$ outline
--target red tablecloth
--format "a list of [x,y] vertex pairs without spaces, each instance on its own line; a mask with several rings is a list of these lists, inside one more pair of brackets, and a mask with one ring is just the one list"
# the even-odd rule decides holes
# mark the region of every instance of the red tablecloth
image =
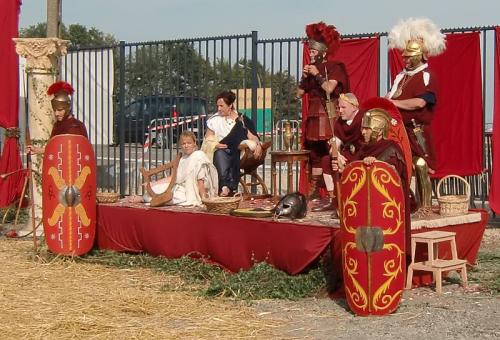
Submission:
[[212,261],[234,272],[251,268],[255,262],[265,261],[290,274],[296,274],[302,271],[322,253],[331,241],[333,229],[329,227],[280,222],[210,214],[198,212],[184,212],[154,209],[142,209],[109,205],[98,205],[97,242],[99,248],[120,251],[145,252],[154,256],[161,255],[168,258],[177,258],[187,255],[208,257]]

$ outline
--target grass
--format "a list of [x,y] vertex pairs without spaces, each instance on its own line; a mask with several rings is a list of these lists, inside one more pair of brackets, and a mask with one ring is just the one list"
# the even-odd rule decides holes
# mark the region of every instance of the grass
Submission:
[[[0,224],[5,216],[5,223],[7,224],[12,223],[14,222],[17,209],[17,205],[16,207],[10,209],[4,208],[0,208]],[[28,221],[29,215],[29,210],[26,208],[22,208],[19,213],[18,224],[24,224]],[[7,216],[6,217],[5,214],[7,214]]]
[[476,283],[480,283],[483,290],[488,291],[496,295],[500,295],[500,252],[484,251],[480,251],[478,255],[477,265],[470,270],[468,270],[468,281]]
[[[255,263],[251,269],[237,273],[231,273],[210,262],[210,258],[204,258],[197,254],[176,259],[167,259],[163,257],[154,257],[144,254],[133,254],[94,250],[85,256],[74,258],[74,260],[121,268],[147,268],[170,275],[176,276],[182,279],[182,284],[177,280],[166,280],[162,288],[163,291],[172,291],[179,290],[192,291],[202,296],[209,297],[228,297],[240,300],[281,299],[295,300],[306,297],[316,296],[325,289],[326,284],[325,273],[327,269],[318,264],[304,274],[292,276],[271,266],[265,262]],[[476,266],[468,270],[468,279],[470,283],[478,283],[482,291],[495,295],[500,295],[500,252],[488,249],[479,252]],[[38,256],[50,261],[59,256],[53,254],[44,247],[39,252]]]
[[[292,276],[271,266],[264,262],[256,263],[250,270],[231,273],[216,265],[210,263],[208,258],[194,258],[187,256],[177,259],[167,259],[163,257],[154,257],[144,254],[130,254],[107,251],[94,250],[85,256],[75,258],[75,260],[120,268],[147,268],[170,275],[179,276],[184,283],[180,285],[175,281],[166,281],[161,290],[167,291],[182,290],[193,291],[202,296],[209,297],[228,297],[240,300],[281,299],[295,300],[306,297],[315,296],[326,286],[325,269],[319,265],[311,269],[306,273]],[[468,270],[468,278],[470,283],[480,283],[481,289],[494,295],[500,295],[500,253],[489,251],[480,251],[477,258],[478,265]],[[49,252],[45,248],[40,251],[39,255],[50,261],[57,256]]]
[[274,299],[287,299],[292,300],[315,295],[324,287],[326,282],[323,269],[319,266],[315,267],[304,274],[291,276],[284,272],[279,270],[264,262],[256,263],[250,270],[231,273],[213,264],[208,263],[208,258],[195,259],[187,256],[177,259],[167,259],[163,257],[154,257],[143,254],[138,255],[95,250],[89,254],[76,260],[123,268],[150,268],[159,272],[178,276],[185,282],[187,286],[174,287],[166,283],[163,289],[168,290],[182,289],[189,290],[196,290],[200,295],[208,297],[223,296],[243,300]]

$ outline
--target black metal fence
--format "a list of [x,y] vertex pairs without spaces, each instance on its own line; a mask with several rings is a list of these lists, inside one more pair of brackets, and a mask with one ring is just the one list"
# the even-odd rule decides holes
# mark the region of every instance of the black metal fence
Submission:
[[[79,118],[85,121],[95,148],[98,166],[98,185],[100,189],[119,191],[122,195],[141,194],[142,190],[139,168],[152,167],[170,160],[177,154],[176,138],[183,129],[192,129],[201,138],[204,132],[204,120],[208,113],[215,112],[214,98],[222,89],[233,89],[237,94],[237,108],[254,119],[262,139],[273,139],[273,148],[281,149],[280,130],[283,119],[295,122],[295,132],[299,134],[301,103],[295,99],[295,92],[302,66],[302,38],[271,39],[259,40],[257,32],[252,30],[251,34],[228,36],[133,43],[122,42],[118,45],[95,49],[73,49],[63,59],[61,77],[73,83],[77,89],[74,99],[74,111]],[[474,31],[482,32],[481,36],[483,63],[483,100],[486,117],[492,113],[493,83],[492,63],[494,52],[494,27],[475,27],[443,30],[447,33]],[[471,185],[471,195],[474,201],[486,202],[490,180],[492,148],[491,133],[484,132],[484,174],[466,178]],[[344,36],[343,39],[380,36],[379,94],[384,95],[390,87],[387,60],[387,33],[372,33]],[[269,160],[261,169],[264,180],[270,176]]]

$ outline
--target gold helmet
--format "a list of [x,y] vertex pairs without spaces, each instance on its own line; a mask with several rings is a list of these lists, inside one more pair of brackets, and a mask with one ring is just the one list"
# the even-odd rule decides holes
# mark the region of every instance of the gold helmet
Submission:
[[73,87],[68,83],[63,81],[59,81],[51,85],[47,91],[47,95],[52,95],[54,96],[51,103],[53,110],[61,110],[61,109],[65,110],[67,115],[71,111],[71,96],[74,92]]
[[446,48],[446,43],[445,36],[435,24],[430,20],[426,18],[410,18],[400,22],[394,26],[388,36],[389,48],[394,48],[402,50],[402,56],[411,58],[410,65],[414,65],[427,60],[429,56],[435,56],[441,54]]
[[362,121],[362,128],[367,128],[372,130],[371,140],[376,140],[380,136],[387,138],[391,122],[391,118],[388,113],[384,110],[379,108],[375,108],[367,111],[364,115]]
[[422,41],[416,40],[409,40],[406,44],[405,48],[402,53],[402,57],[409,57],[409,66],[406,67],[410,70],[414,69],[427,60],[427,54],[424,49],[424,45],[423,45]]
[[405,48],[402,54],[404,56],[409,57],[420,56],[424,56],[424,50],[422,42],[417,40],[409,40],[406,44]]

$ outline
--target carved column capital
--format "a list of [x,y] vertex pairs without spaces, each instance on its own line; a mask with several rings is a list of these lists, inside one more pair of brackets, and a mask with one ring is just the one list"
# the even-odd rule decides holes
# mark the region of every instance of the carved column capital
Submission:
[[70,42],[69,40],[64,40],[57,38],[15,38],[13,39],[16,44],[16,53],[22,57],[26,58],[27,62],[26,69],[28,73],[32,72],[41,73],[49,73],[54,74],[57,69],[57,57],[67,54],[67,48]]

